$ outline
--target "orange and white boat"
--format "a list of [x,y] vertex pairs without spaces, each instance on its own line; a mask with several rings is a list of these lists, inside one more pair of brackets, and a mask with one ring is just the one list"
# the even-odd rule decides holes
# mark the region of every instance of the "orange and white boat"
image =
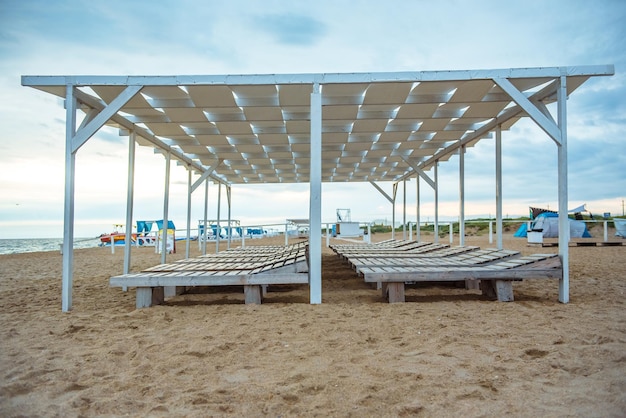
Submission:
[[[116,244],[124,244],[126,235],[122,228],[123,228],[123,224],[114,224],[114,231],[110,233],[100,235],[101,245],[110,245],[112,240]],[[132,233],[132,242],[136,242],[137,235],[136,233]]]

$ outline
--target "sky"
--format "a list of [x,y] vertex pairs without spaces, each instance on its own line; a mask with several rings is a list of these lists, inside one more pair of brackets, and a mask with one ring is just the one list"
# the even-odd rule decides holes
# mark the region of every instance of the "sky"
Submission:
[[[150,1],[0,0],[0,234],[0,238],[29,238],[62,237],[63,231],[65,116],[62,99],[19,84],[21,75],[142,75],[302,73],[454,70],[615,64],[615,76],[592,78],[570,96],[568,105],[569,208],[586,203],[592,214],[623,215],[626,189],[626,2],[619,0],[582,1],[574,0],[415,1],[387,0],[247,1],[181,0]],[[113,225],[125,221],[128,139],[105,127],[78,150],[76,174],[75,237],[90,237],[111,231]],[[503,134],[503,216],[525,216],[530,205],[558,209],[556,144],[531,121],[524,119]],[[245,224],[281,223],[288,218],[308,218],[308,184],[233,186],[231,217]],[[335,222],[337,209],[350,209],[352,221],[392,220],[391,204],[369,184],[323,184],[322,195],[322,222]],[[495,216],[495,140],[487,139],[467,151],[465,165],[466,217]],[[165,159],[150,148],[137,147],[134,219],[162,219],[165,182]],[[441,220],[458,219],[459,162],[456,156],[439,166]],[[187,208],[187,170],[172,163],[169,216],[181,230],[185,228]],[[434,195],[422,181],[420,197],[422,221],[434,219]],[[406,182],[407,222],[416,220],[416,181]],[[192,228],[204,214],[204,190],[192,194]],[[216,218],[218,186],[211,184],[209,191],[209,218]],[[395,220],[402,221],[403,190],[399,187]],[[221,219],[227,218],[227,205],[222,204]],[[391,195],[391,182],[380,186]]]

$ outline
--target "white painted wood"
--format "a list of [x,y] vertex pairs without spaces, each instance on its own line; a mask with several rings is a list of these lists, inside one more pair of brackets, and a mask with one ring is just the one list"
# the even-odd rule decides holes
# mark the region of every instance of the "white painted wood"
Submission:
[[406,223],[406,179],[402,181],[403,185],[403,218],[402,227],[403,235],[402,239],[405,240],[407,239]]
[[498,301],[505,302],[515,301],[514,300],[512,281],[508,280],[495,280],[495,286],[496,294]]
[[72,146],[72,141],[75,134],[76,126],[76,116],[77,102],[74,94],[76,89],[72,84],[68,84],[66,88],[66,96],[65,100],[66,112],[66,138],[65,161],[64,231],[62,252],[63,256],[62,291],[62,312],[69,312],[72,307],[73,275],[73,264],[74,252],[73,248],[74,234],[74,212],[75,190],[75,153]]
[[421,221],[420,216],[421,216],[420,193],[420,182],[421,180],[419,175],[417,175],[416,178],[416,241],[419,242],[421,241]]
[[[306,272],[302,273],[282,273],[240,274],[236,273],[228,274],[220,274],[216,272],[194,272],[186,273],[182,272],[178,273],[163,274],[159,275],[146,273],[145,274],[139,273],[128,276],[116,276],[110,278],[109,283],[111,287],[120,287],[124,286],[133,287],[159,287],[168,286],[174,289],[177,286],[184,286],[188,287],[197,286],[225,286],[248,285],[260,285],[265,284],[269,285],[284,284],[309,284],[309,276]],[[175,289],[170,295],[175,295]]]
[[398,184],[399,183],[395,182],[392,187],[393,187],[393,191],[392,212],[392,230],[391,239],[395,239],[395,225],[396,205],[396,201]]
[[500,78],[558,77],[564,74],[568,76],[586,76],[613,75],[615,71],[614,65],[585,65],[581,66],[494,69],[476,70],[427,71],[382,72],[350,73],[317,73],[295,74],[210,75],[126,76],[63,75],[51,76],[23,75],[21,81],[23,86],[65,86],[69,84],[80,85],[104,85],[115,86],[142,85],[167,86],[190,85],[244,85],[267,84],[310,84],[317,83],[323,80],[324,84],[342,83],[400,82],[429,81],[461,81]]
[[414,161],[408,158],[404,157],[403,156],[403,160],[414,170],[414,173],[410,173],[410,175],[404,176],[398,181],[403,180],[416,174],[417,172],[417,176],[420,177],[426,181],[428,185],[430,185],[434,190],[435,186],[435,182],[429,177],[427,173],[422,170]]
[[209,182],[208,177],[204,180],[205,184],[204,204],[203,219],[203,229],[202,250],[202,254],[206,256],[206,248],[208,237],[208,224],[207,220],[208,216],[208,202]]
[[191,240],[190,242],[191,226],[191,199],[193,190],[192,189],[192,169],[190,165],[187,165],[188,182],[187,195],[187,205],[186,228],[186,233],[187,237],[185,243],[186,243],[185,248],[185,258],[190,258],[190,246]]
[[501,125],[498,125],[496,129],[496,139],[495,143],[496,165],[496,192],[495,190],[496,198],[496,244],[498,249],[503,249],[503,244],[502,227],[503,229],[502,208],[502,130]]
[[221,164],[222,160],[218,160],[215,164],[207,168],[207,170],[201,174],[199,178],[193,183],[192,188],[192,192],[196,190],[201,184],[207,180],[208,180],[211,175],[215,171],[217,167]]
[[288,244],[288,228],[289,224],[287,223],[285,223],[284,228],[284,245],[287,246]]
[[459,245],[465,245],[465,146],[459,147]]
[[90,138],[115,114],[137,93],[142,89],[142,86],[128,86],[96,116],[80,130],[76,134],[72,140],[72,152],[76,152]]
[[557,99],[558,123],[560,131],[560,145],[558,145],[558,182],[559,204],[559,236],[558,241],[559,247],[559,252],[563,265],[563,276],[559,283],[559,301],[563,303],[569,303],[569,234],[568,203],[568,169],[567,146],[567,107],[566,103],[567,97],[566,79],[563,75],[560,80],[560,85],[557,93]]
[[222,184],[218,184],[218,188],[217,211],[216,230],[215,243],[216,241],[215,251],[216,255],[219,251],[219,249],[221,230],[221,223],[220,225],[221,217],[221,196]]
[[[131,131],[129,136],[128,155],[128,168],[127,191],[125,237],[124,260],[124,265],[123,270],[124,274],[128,274],[130,270],[131,258],[132,231],[133,219],[134,189],[135,150],[136,136],[135,132]],[[114,240],[111,238],[112,247],[114,247]]]
[[152,306],[152,288],[148,287],[140,287],[136,289],[136,309],[146,308]]
[[322,150],[322,95],[319,84],[314,84],[310,99],[310,112],[311,116],[310,127],[311,131],[310,142],[310,198],[309,217],[310,221],[309,236],[309,264],[310,286],[310,304],[322,304],[322,298],[321,244],[321,210],[322,204],[321,200]]
[[228,234],[227,249],[231,249],[232,235],[232,226],[231,222],[232,218],[231,216],[232,206],[232,200],[231,198],[232,188],[230,185],[226,186],[227,202],[227,218],[228,224],[227,231]]
[[164,188],[163,211],[163,219],[161,249],[161,263],[164,264],[166,263],[167,255],[167,232],[169,223],[168,218],[169,201],[170,183],[170,171],[171,153],[168,152],[165,157],[165,184]]
[[439,194],[438,171],[438,166],[439,164],[437,160],[434,165],[434,180],[435,184],[434,191],[434,208],[435,212],[434,227],[434,242],[437,243],[439,242]]
[[552,119],[547,117],[521,92],[506,78],[494,78],[494,82],[503,90],[536,122],[538,126],[548,134],[557,144],[561,141],[559,128]]
[[261,286],[257,285],[244,285],[244,294],[245,304],[262,304],[262,297]]

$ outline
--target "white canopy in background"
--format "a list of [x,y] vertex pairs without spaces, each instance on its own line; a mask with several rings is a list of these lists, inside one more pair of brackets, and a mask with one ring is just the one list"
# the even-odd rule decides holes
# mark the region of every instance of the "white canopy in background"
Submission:
[[[527,68],[492,70],[327,74],[216,75],[182,76],[22,76],[22,84],[65,98],[67,111],[66,194],[64,242],[63,310],[71,309],[74,181],[74,159],[79,148],[104,125],[114,125],[127,132],[141,145],[149,146],[178,161],[200,176],[190,187],[190,193],[208,178],[227,186],[228,197],[232,184],[309,182],[310,186],[310,270],[311,304],[321,302],[321,182],[397,182],[419,175],[434,189],[437,203],[437,164],[457,153],[462,157],[466,149],[494,131],[498,150],[502,132],[523,117],[531,117],[557,145],[559,156],[559,208],[567,208],[567,169],[566,98],[590,77],[614,75],[613,65],[594,66]],[[559,242],[565,273],[560,285],[559,300],[568,302],[568,264],[567,241]],[[496,197],[498,204],[498,222],[501,227],[500,177],[498,173]],[[133,158],[129,158],[129,203],[132,199]],[[557,115],[554,119],[545,105],[557,101]],[[558,218],[564,227],[567,221],[567,213],[563,211]],[[463,178],[461,173],[461,216],[463,220]],[[77,119],[77,109],[86,113],[81,123]],[[425,173],[434,167],[434,179]],[[501,170],[501,161],[496,161],[497,171]]]

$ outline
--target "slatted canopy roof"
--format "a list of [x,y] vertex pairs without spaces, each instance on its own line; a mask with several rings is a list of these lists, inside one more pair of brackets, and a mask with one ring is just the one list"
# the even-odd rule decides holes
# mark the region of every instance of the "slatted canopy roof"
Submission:
[[555,101],[561,75],[566,77],[568,95],[592,76],[613,74],[612,65],[494,70],[331,74],[186,76],[23,76],[22,83],[64,98],[69,85],[76,87],[75,97],[87,115],[83,125],[100,116],[108,118],[106,123],[137,132],[139,144],[171,152],[173,157],[187,164],[200,173],[211,170],[213,179],[228,184],[310,182],[311,94],[314,90],[321,93],[322,131],[321,182],[372,181],[397,181],[429,168],[437,161],[447,160],[462,145],[471,147],[498,125],[507,130],[524,116],[551,119],[545,105]]

